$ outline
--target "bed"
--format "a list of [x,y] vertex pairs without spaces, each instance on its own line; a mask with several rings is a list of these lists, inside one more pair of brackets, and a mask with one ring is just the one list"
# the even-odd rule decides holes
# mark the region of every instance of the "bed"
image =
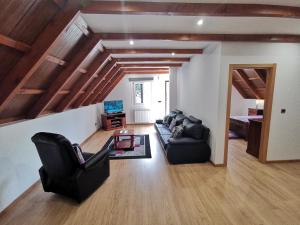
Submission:
[[230,123],[229,130],[233,132],[240,137],[245,139],[246,141],[248,137],[249,119],[261,119],[264,117],[261,115],[255,115],[253,116],[230,116]]

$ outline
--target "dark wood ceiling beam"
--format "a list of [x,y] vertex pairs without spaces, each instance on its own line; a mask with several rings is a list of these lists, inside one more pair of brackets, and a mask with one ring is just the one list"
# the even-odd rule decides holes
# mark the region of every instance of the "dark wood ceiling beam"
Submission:
[[46,56],[46,60],[50,62],[54,63],[58,65],[63,66],[66,64],[66,61],[63,60],[57,57],[51,55],[47,55],[49,56]]
[[95,100],[97,96],[101,91],[105,85],[106,83],[110,81],[111,77],[114,77],[116,73],[120,70],[119,66],[115,66],[114,68],[107,73],[105,79],[102,79],[101,83],[97,86],[97,88],[93,90],[94,93],[87,98],[86,101],[84,101],[83,105],[86,106],[92,104]]
[[54,4],[56,4],[59,8],[63,9],[65,6],[68,0],[52,0]]
[[108,59],[110,55],[105,49],[104,52],[100,53],[95,59],[89,67],[86,74],[77,82],[74,85],[71,89],[72,90],[69,95],[64,98],[58,105],[56,109],[56,111],[60,112],[63,111],[68,108],[72,104],[75,99],[77,99],[80,94],[80,93],[92,79],[95,79],[94,76],[98,71],[106,62]]
[[4,35],[0,34],[0,45],[3,45],[17,50],[23,52],[27,52],[31,50],[31,46],[23,42],[17,41]]
[[120,72],[117,77],[112,80],[111,83],[109,83],[103,91],[103,93],[99,96],[99,100],[93,103],[102,102],[109,94],[117,85],[122,79],[123,78],[125,74],[121,71]]
[[274,5],[256,4],[237,4],[215,3],[192,3],[158,2],[139,2],[117,1],[91,1],[86,7],[82,9],[82,13],[99,14],[114,14],[145,15],[155,15],[178,16],[220,16],[224,17],[228,16],[233,17],[268,17],[291,18],[300,18],[300,8],[298,7]]
[[169,74],[169,72],[167,71],[143,71],[145,72],[137,71],[138,72],[130,71],[124,71],[125,76],[126,75],[130,75],[134,74],[135,76],[135,74],[139,75],[137,74],[144,75],[148,75],[152,74],[156,75],[155,74],[159,75],[164,74]]
[[264,76],[261,72],[261,70],[255,69],[254,70],[255,74],[257,75],[262,82],[266,85],[266,76]]
[[67,28],[76,20],[79,15],[79,13],[77,9],[73,10],[63,11],[56,16],[53,21],[48,24],[47,26],[39,36],[36,41],[32,46],[31,51],[19,60],[19,61],[11,71],[7,74],[3,80],[0,85],[1,94],[0,95],[0,113],[7,106],[12,99],[19,91],[25,84],[44,61],[45,59],[50,53],[53,48],[58,42],[64,34]]
[[167,68],[122,68],[124,72],[146,72],[149,71],[147,72],[151,71],[149,72],[153,71],[163,72],[167,72],[171,71]]
[[85,93],[83,95],[76,99],[76,100],[72,106],[74,107],[72,108],[77,108],[81,106],[94,92],[94,91],[105,77],[107,73],[109,73],[116,65],[116,61],[117,60],[113,59],[107,63],[106,64],[98,73],[98,77],[94,79],[91,83],[87,88]]
[[[24,88],[20,89],[20,90],[18,94],[21,95],[38,95],[42,94],[46,92],[46,89],[40,89],[36,88],[38,89],[32,88]],[[70,93],[70,90],[62,90],[57,93],[59,94],[66,94]]]
[[[201,54],[203,53],[203,49],[109,49],[109,52],[112,54],[171,54],[173,53],[178,54]],[[101,33],[99,36],[102,37]]]
[[242,97],[247,99],[249,97],[244,90],[237,81],[233,79],[232,82],[233,85],[242,96]]
[[300,35],[284,34],[191,34],[169,33],[103,33],[98,35],[104,40],[126,40],[130,39],[139,40],[159,40],[182,41],[214,41],[235,42],[266,42],[279,43],[283,42],[292,43],[300,43]]
[[106,80],[104,84],[103,84],[101,89],[96,92],[95,95],[93,102],[90,102],[90,104],[95,104],[101,102],[101,99],[103,95],[107,92],[109,87],[111,86],[112,82],[114,82],[117,78],[118,77],[122,74],[123,74],[123,73],[122,69],[119,69],[116,73],[112,74],[111,75],[107,81]]
[[37,95],[45,93],[46,90],[44,89],[37,89],[27,88],[23,88],[19,90],[18,94],[23,95]]
[[52,83],[45,94],[42,95],[39,99],[33,106],[29,112],[28,114],[28,118],[35,118],[41,114],[54,99],[57,95],[59,91],[61,91],[64,86],[76,73],[76,72],[81,66],[83,62],[91,52],[94,48],[96,48],[99,43],[99,38],[95,35],[91,35],[84,43],[81,47],[77,54],[78,55],[75,55],[71,62],[65,68],[56,78]]
[[235,73],[242,79],[244,83],[248,88],[252,94],[256,99],[260,99],[263,97],[261,96],[257,93],[255,88],[251,82],[250,82],[248,78],[249,78],[246,74],[242,69],[237,69],[239,70],[234,70],[234,74]]
[[169,58],[165,57],[150,57],[146,58],[116,58],[117,62],[189,62],[190,60],[190,58],[185,58],[167,57]]
[[180,67],[183,65],[180,63],[154,63],[156,64],[152,63],[153,64],[149,63],[132,64],[117,63],[119,64],[118,65],[122,68],[141,68],[145,67],[149,68],[156,67]]
[[88,27],[83,24],[76,22],[74,23],[82,33],[86,36],[87,36],[90,34],[90,30],[89,32]]

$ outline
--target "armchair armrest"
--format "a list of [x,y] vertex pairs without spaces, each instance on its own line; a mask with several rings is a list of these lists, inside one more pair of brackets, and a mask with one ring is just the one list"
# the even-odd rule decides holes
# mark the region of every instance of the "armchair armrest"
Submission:
[[163,124],[163,120],[162,119],[158,119],[157,121],[156,119],[156,123],[159,124]]
[[102,161],[105,160],[108,154],[109,149],[105,149],[103,150],[98,152],[92,156],[82,165],[83,167],[83,169],[88,170],[92,168],[97,164]]

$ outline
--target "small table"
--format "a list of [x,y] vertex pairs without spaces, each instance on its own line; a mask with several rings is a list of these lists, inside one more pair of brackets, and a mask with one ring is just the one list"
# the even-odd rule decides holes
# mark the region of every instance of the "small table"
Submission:
[[[117,150],[121,149],[124,150],[133,150],[134,148],[134,131],[129,129],[124,129],[120,130],[116,130],[113,134],[114,140],[114,149]],[[129,137],[129,139],[124,140],[120,140],[120,137]]]

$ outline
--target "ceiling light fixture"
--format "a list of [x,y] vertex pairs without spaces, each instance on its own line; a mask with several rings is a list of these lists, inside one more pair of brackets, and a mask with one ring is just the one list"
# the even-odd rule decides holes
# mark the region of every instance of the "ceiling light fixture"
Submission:
[[134,45],[134,41],[132,40],[130,40],[129,43],[130,45]]
[[203,19],[199,19],[197,22],[198,27],[199,26],[203,25]]
[[174,56],[175,56],[175,52],[172,52],[171,55]]

